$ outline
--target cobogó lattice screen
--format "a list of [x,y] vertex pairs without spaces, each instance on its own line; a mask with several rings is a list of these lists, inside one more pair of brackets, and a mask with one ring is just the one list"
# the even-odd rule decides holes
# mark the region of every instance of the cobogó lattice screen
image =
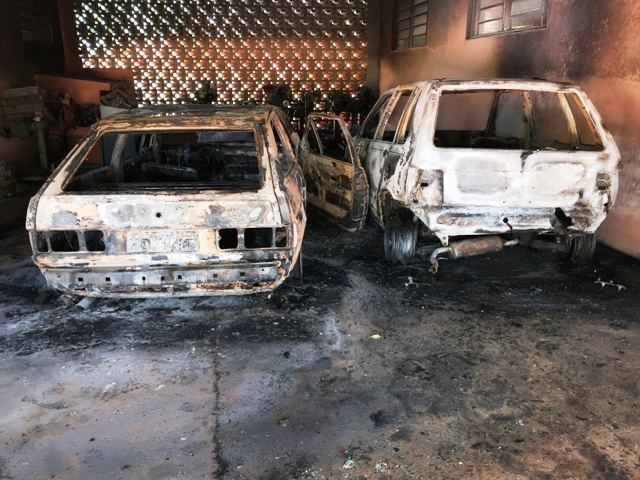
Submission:
[[287,83],[298,99],[303,91],[318,90],[326,94],[334,90],[352,93],[365,81],[367,54],[367,0],[181,0],[75,0],[75,17],[83,68],[132,68],[136,91],[144,103],[180,103],[193,101],[194,92],[210,81],[216,84],[219,103],[234,103],[251,100],[259,102],[264,101],[262,87],[268,84]]

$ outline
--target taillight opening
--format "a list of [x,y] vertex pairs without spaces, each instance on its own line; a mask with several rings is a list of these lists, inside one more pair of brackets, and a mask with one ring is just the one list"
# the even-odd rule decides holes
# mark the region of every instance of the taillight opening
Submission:
[[238,249],[238,229],[220,229],[219,232],[219,247],[221,250]]
[[218,246],[220,250],[230,250],[287,248],[289,246],[288,229],[285,227],[257,227],[259,228],[235,229],[222,229],[218,231]]
[[52,231],[48,232],[49,238],[50,249],[55,252],[76,252],[80,250],[78,235],[78,233],[74,231]]
[[51,231],[37,232],[35,242],[36,250],[40,253],[67,253],[84,251],[95,252],[102,252],[106,250],[106,245],[103,232],[98,230],[90,231]]
[[271,248],[273,245],[273,241],[274,233],[272,228],[253,228],[251,229],[246,229],[244,233],[245,248],[255,249],[266,248]]
[[105,251],[106,247],[104,236],[103,232],[99,231],[85,231],[84,234],[86,249],[92,252],[98,252]]

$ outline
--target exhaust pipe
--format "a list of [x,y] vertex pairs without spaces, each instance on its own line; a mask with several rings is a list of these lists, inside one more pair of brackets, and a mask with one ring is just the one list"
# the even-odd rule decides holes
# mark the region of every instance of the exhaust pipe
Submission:
[[97,299],[94,297],[89,297],[87,296],[83,298],[74,306],[79,309],[84,310],[88,310],[95,301]]
[[434,274],[438,272],[439,266],[439,262],[438,257],[446,254],[449,260],[453,260],[468,257],[500,252],[506,247],[514,246],[518,244],[518,240],[505,240],[498,236],[488,236],[482,238],[465,240],[453,243],[448,246],[438,248],[432,252],[430,259],[432,265],[430,271]]

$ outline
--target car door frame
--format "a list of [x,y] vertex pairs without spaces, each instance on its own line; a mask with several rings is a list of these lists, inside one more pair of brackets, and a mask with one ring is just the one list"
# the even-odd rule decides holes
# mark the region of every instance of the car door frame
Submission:
[[[369,188],[368,182],[354,143],[345,121],[339,116],[333,114],[313,112],[306,117],[303,137],[301,141],[299,155],[307,186],[308,203],[336,224],[347,231],[354,232],[361,230],[366,222],[368,210]],[[346,151],[351,161],[349,162],[325,155],[324,148],[317,133],[315,121],[335,121],[339,126],[346,141]],[[310,133],[316,136],[319,152],[310,151],[308,137]],[[327,193],[333,194],[332,201],[327,198]]]
[[[414,84],[396,88],[392,93],[380,118],[374,139],[369,141],[365,165],[370,187],[370,213],[372,217],[380,226],[384,226],[385,214],[386,193],[390,190],[397,192],[404,190],[399,183],[403,176],[397,174],[408,161],[409,144],[412,136],[409,127],[411,119],[415,114],[418,100],[422,91],[420,85]],[[402,95],[410,91],[410,96],[399,120],[395,135],[392,141],[382,139],[385,127]],[[403,143],[397,143],[400,132],[404,134]],[[395,177],[397,185],[390,185]]]
[[[283,112],[275,108],[268,117],[265,130],[272,154],[270,156],[273,173],[272,177],[275,191],[284,218],[295,225],[299,223],[302,225],[302,230],[296,234],[303,234],[306,217],[305,203],[306,199],[306,191],[303,173],[296,155],[298,149],[299,141],[297,134],[291,135],[286,126],[288,121]],[[290,155],[290,164],[285,168],[278,157],[276,140],[274,131],[277,131],[282,141],[287,144],[283,147]],[[286,206],[289,211],[283,211],[282,206]]]

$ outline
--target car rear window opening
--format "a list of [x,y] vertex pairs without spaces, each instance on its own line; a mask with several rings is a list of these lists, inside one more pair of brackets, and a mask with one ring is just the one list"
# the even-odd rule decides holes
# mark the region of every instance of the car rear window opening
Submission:
[[603,147],[594,124],[581,100],[576,94],[533,90],[497,90],[488,90],[444,92],[440,98],[434,142],[435,146],[443,148],[464,148],[520,150],[601,150]]
[[244,191],[258,190],[261,186],[261,175],[255,134],[253,130],[182,130],[178,131],[155,131],[107,133],[97,138],[84,157],[80,167],[64,188],[66,192],[151,190],[221,190]]

